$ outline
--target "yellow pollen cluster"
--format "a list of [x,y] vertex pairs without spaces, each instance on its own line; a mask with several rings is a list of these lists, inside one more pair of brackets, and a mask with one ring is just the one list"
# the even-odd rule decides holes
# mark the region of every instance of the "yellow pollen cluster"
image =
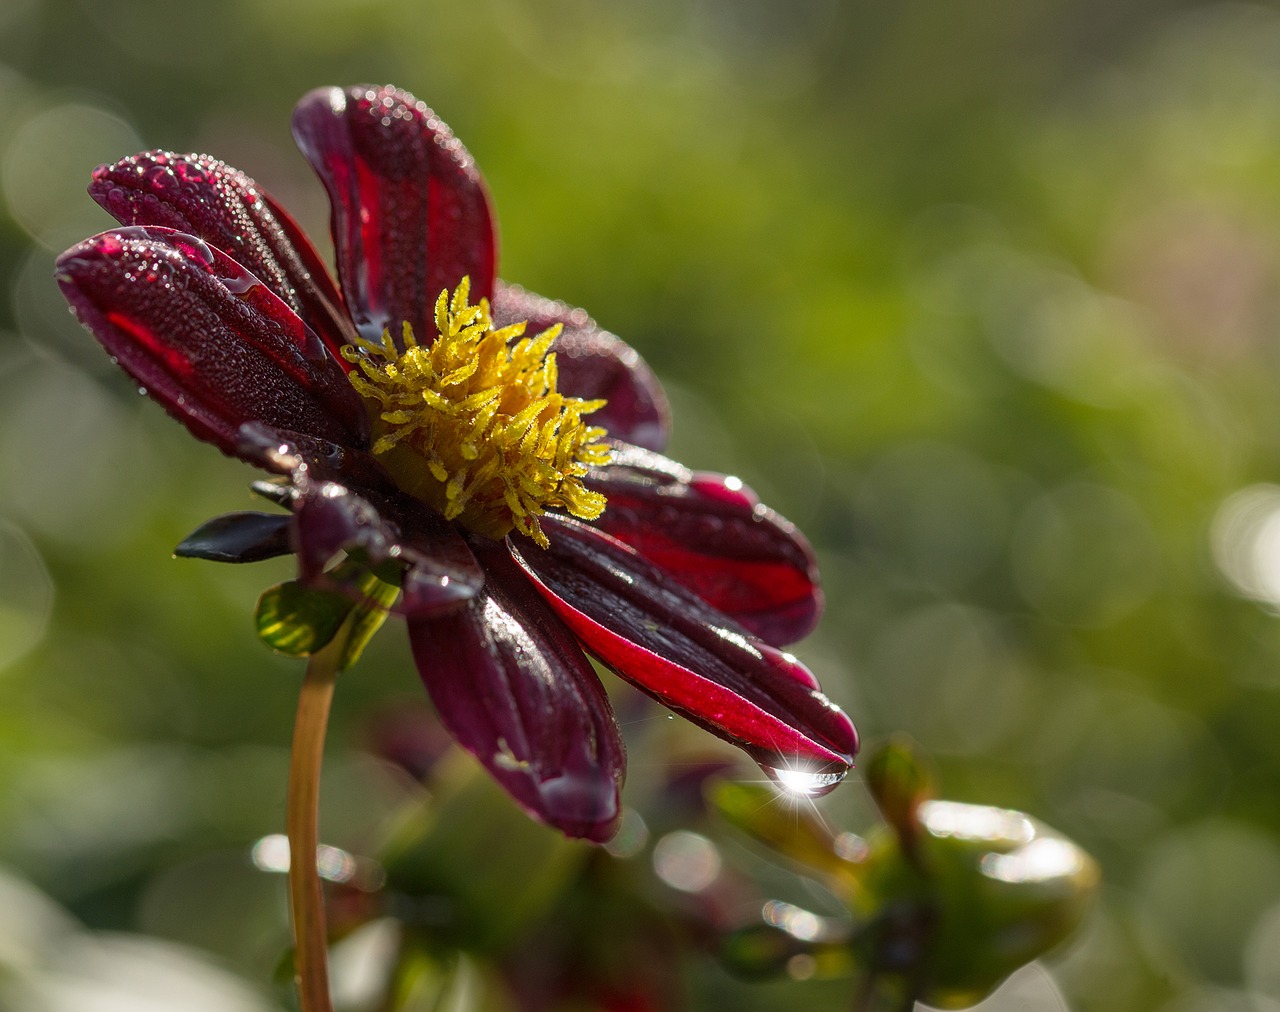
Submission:
[[403,324],[402,351],[385,331],[380,345],[363,339],[342,349],[343,357],[357,366],[349,378],[369,408],[373,432],[372,450],[403,489],[480,534],[497,539],[517,528],[544,548],[549,544],[537,518],[548,509],[562,509],[580,519],[596,519],[605,509],[605,497],[584,487],[581,480],[591,466],[609,462],[604,428],[587,426],[581,418],[606,402],[567,397],[558,392],[556,362],[549,349],[560,330],[559,324],[533,337],[524,337],[525,322],[494,330],[487,301],[469,305],[469,278],[464,277],[455,292],[441,291],[434,310],[439,337],[429,346],[418,345],[408,323]]

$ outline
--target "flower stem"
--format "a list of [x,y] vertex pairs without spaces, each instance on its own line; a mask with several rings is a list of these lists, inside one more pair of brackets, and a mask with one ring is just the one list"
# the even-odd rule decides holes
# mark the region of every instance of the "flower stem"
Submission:
[[299,993],[301,1012],[332,1012],[327,970],[327,931],[321,886],[317,868],[319,782],[328,718],[345,637],[340,635],[326,647],[310,657],[298,701],[292,747],[287,799],[287,829],[290,848],[289,879],[292,921],[295,946],[295,980]]

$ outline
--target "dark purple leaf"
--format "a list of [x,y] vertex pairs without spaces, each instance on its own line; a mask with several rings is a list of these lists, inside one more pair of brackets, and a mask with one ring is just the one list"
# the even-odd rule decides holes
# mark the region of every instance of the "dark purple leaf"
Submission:
[[88,193],[123,225],[161,226],[194,235],[227,254],[280,297],[322,338],[340,365],[339,348],[351,342],[355,331],[343,308],[341,298],[311,242],[273,198],[244,173],[206,155],[150,151],[96,169]]
[[612,836],[620,814],[619,793],[625,762],[624,749],[607,697],[577,643],[512,562],[504,545],[477,539],[473,546],[489,577],[484,590],[462,608],[445,617],[409,620],[410,639],[418,669],[442,720],[461,745],[474,754],[517,801],[531,813],[568,834],[600,842]]
[[589,416],[590,423],[604,427],[612,438],[654,450],[664,449],[670,432],[670,411],[659,381],[637,352],[622,340],[601,328],[584,311],[528,292],[518,286],[498,282],[491,311],[496,326],[504,326],[524,320],[529,321],[528,334],[536,334],[559,322],[563,328],[551,349],[557,356],[560,392],[587,400],[605,398],[608,404]]
[[77,315],[127,373],[195,435],[230,454],[237,454],[241,424],[257,421],[350,447],[363,444],[368,422],[363,403],[321,341],[286,304],[234,260],[197,238],[161,227],[131,227],[100,234],[67,251],[58,259],[57,280]]
[[742,748],[770,772],[797,775],[799,783],[811,774],[822,777],[805,788],[806,792],[833,786],[851,765],[858,739],[850,719],[821,692],[815,677],[802,663],[757,639],[684,588],[629,547],[599,531],[575,521],[545,517],[542,522],[552,546],[546,550],[511,542],[513,554],[571,630],[592,653],[634,684],[698,724]]
[[496,238],[486,189],[470,155],[428,107],[405,92],[389,87],[362,87],[318,89],[305,96],[294,111],[294,137],[329,192],[339,277],[347,306],[360,333],[376,341],[387,328],[398,341],[402,321],[408,321],[419,341],[427,342],[435,336],[433,308],[440,291],[455,288],[464,276],[470,276],[473,303],[492,295],[496,266]]
[[271,514],[249,511],[231,513],[212,518],[186,537],[174,550],[176,556],[231,563],[249,563],[288,554],[292,551],[288,530],[292,517],[286,514]]
[[588,486],[607,495],[607,510],[593,525],[627,544],[674,577],[679,583],[771,645],[780,646],[798,641],[812,631],[822,610],[817,564],[809,544],[795,526],[759,502],[754,493],[735,478],[706,473],[692,473],[656,454],[642,455],[618,449],[619,465],[595,469],[587,480]]

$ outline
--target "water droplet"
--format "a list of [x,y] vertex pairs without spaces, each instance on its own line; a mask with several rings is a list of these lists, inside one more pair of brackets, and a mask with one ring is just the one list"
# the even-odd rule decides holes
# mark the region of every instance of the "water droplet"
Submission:
[[244,295],[260,284],[257,278],[247,273],[239,277],[226,277],[220,278],[223,285],[234,295]]
[[847,768],[834,771],[818,771],[798,769],[772,768],[762,764],[761,768],[765,774],[786,792],[793,795],[815,797],[827,794],[842,782],[847,774]]
[[138,393],[142,396],[147,396],[148,392],[147,388],[144,386],[138,386]]

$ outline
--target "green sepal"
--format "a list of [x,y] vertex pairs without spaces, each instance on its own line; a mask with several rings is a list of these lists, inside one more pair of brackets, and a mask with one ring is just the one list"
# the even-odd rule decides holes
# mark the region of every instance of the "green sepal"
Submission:
[[255,613],[255,627],[260,638],[273,649],[291,656],[309,656],[326,647],[346,624],[343,645],[336,670],[345,670],[355,662],[384,621],[400,590],[348,559],[331,573],[336,582],[349,582],[365,599],[356,601],[344,593],[311,587],[297,580],[288,581],[267,589],[259,599]]

